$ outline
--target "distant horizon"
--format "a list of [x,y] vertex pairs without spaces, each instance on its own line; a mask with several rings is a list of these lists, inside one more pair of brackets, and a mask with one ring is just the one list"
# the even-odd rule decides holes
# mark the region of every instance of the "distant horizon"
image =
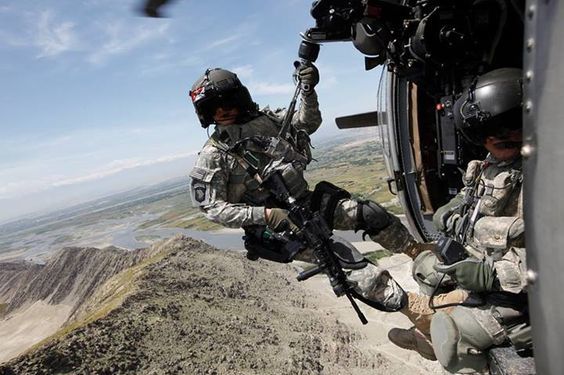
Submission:
[[[86,187],[76,186],[68,187],[59,193],[60,198],[53,202],[40,202],[47,195],[53,195],[53,192],[46,191],[37,193],[38,197],[28,196],[25,202],[18,202],[14,205],[10,206],[0,200],[1,209],[0,214],[0,226],[21,220],[31,219],[105,198],[143,188],[148,188],[176,179],[186,178],[187,184],[189,172],[196,159],[196,153],[192,153],[187,156],[154,164],[142,165],[121,170],[117,173],[106,176],[107,183],[103,185],[103,181],[97,180],[93,183],[87,180],[81,184],[92,185],[89,189],[97,192],[86,196],[69,191],[72,187],[78,188],[81,193]],[[349,129],[343,131],[329,132],[313,137],[314,145],[342,138],[344,134],[352,136],[366,132],[366,129]],[[121,181],[136,181],[126,185],[114,184],[113,179]],[[6,215],[5,212],[19,212],[13,215]],[[27,202],[29,208],[23,212]],[[11,207],[11,211],[7,211],[6,207]],[[71,195],[74,199],[68,199]]]
[[93,197],[87,200],[71,203],[61,205],[51,209],[48,208],[43,210],[35,211],[24,214],[19,217],[12,217],[4,220],[0,219],[0,227],[9,224],[24,220],[30,220],[38,218],[38,217],[52,215],[58,212],[67,210],[98,201],[111,198],[123,194],[133,193],[137,190],[151,189],[153,187],[171,182],[172,183],[175,179],[179,181],[185,179],[188,185],[189,176],[179,175],[174,177],[170,177],[147,185],[139,185],[132,187],[128,187],[121,190],[108,192],[97,197]]

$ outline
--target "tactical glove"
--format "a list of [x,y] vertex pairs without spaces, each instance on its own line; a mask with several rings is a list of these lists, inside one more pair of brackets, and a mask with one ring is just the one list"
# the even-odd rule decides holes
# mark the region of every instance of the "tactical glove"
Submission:
[[317,68],[313,65],[300,65],[297,69],[297,74],[300,80],[302,87],[303,92],[307,94],[313,91],[315,86],[319,83],[319,72]]
[[290,230],[295,231],[298,229],[296,225],[289,220],[288,215],[288,211],[283,209],[277,208],[266,209],[270,212],[266,216],[266,223],[269,228],[275,232],[279,232],[283,231],[287,229],[292,229]]
[[493,289],[496,278],[495,269],[484,261],[471,257],[455,263],[451,265],[447,265],[440,263],[434,265],[435,270],[441,273],[445,273],[455,278],[458,285],[465,290],[479,292],[490,291]]

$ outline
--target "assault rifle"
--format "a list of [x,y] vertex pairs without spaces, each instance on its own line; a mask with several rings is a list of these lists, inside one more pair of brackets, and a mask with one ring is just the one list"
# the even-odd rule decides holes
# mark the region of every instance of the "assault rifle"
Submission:
[[311,269],[301,272],[297,277],[297,281],[304,281],[315,275],[323,272],[327,274],[334,293],[338,296],[346,295],[362,323],[367,325],[367,320],[357,304],[353,296],[357,294],[347,280],[343,265],[353,269],[362,268],[367,265],[367,261],[358,257],[359,253],[356,249],[345,248],[344,244],[335,242],[332,238],[333,232],[319,212],[312,212],[308,205],[299,204],[295,198],[291,196],[279,171],[275,171],[264,180],[263,186],[269,189],[277,200],[286,205],[289,213],[288,218],[299,228],[295,234],[306,247],[311,249],[318,262],[316,266]]

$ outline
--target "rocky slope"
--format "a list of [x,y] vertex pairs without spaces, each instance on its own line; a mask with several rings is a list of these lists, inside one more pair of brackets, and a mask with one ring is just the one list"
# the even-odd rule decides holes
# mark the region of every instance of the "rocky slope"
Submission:
[[46,264],[41,265],[26,263],[8,263],[0,264],[0,281],[2,285],[0,292],[0,298],[7,306],[5,313],[8,314],[28,304],[41,300],[52,305],[64,303],[73,306],[71,314],[75,312],[96,290],[112,276],[133,265],[143,258],[145,251],[129,251],[112,247],[103,249],[89,248],[69,247],[63,249],[52,257]]
[[201,242],[179,237],[162,244],[151,257],[111,278],[94,293],[65,331],[38,347],[0,367],[0,374],[51,374],[58,373],[105,374],[372,374],[376,371],[386,371],[389,361],[378,353],[367,355],[353,344],[362,337],[361,333],[341,323],[332,313],[319,309],[321,297],[295,281],[295,270],[290,266],[259,261],[250,263],[242,253],[218,251]]
[[33,278],[43,267],[42,265],[21,261],[23,262],[0,263],[0,302],[4,307],[4,312],[6,312],[8,306],[8,302],[12,300],[15,294],[29,284]]
[[31,346],[54,333],[71,318],[88,306],[85,302],[89,300],[96,291],[112,277],[123,270],[128,269],[146,256],[147,250],[131,251],[114,248],[97,249],[91,248],[65,248],[51,257],[46,264],[40,265],[27,262],[0,263],[0,363],[16,356]]

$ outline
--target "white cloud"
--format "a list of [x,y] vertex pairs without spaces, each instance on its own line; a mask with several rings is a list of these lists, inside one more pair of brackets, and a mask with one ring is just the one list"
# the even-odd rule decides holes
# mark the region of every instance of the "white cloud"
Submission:
[[154,56],[153,61],[150,63],[145,62],[143,68],[141,68],[141,74],[146,75],[156,74],[164,72],[169,72],[176,69],[190,67],[201,67],[203,63],[201,56],[192,55],[185,57],[181,57],[170,54],[161,53]]
[[[72,185],[99,180],[134,168],[147,167],[163,163],[167,163],[186,158],[196,155],[196,151],[176,154],[166,155],[151,159],[134,158],[115,160],[99,168],[78,176],[66,176],[59,174],[52,174],[39,178],[35,177],[30,179],[24,177],[16,181],[4,181],[0,186],[0,199],[14,199],[29,194],[45,191],[54,188]],[[4,179],[1,172],[0,170],[0,178]]]
[[231,45],[235,42],[239,40],[243,37],[243,34],[236,34],[229,36],[215,41],[208,44],[207,43],[206,49],[212,49],[225,46],[227,45]]
[[30,44],[29,40],[24,37],[8,32],[4,30],[0,30],[0,43],[13,47],[19,47],[26,46]]
[[103,31],[107,39],[101,46],[94,48],[92,53],[88,56],[87,60],[91,63],[96,65],[104,63],[108,58],[129,52],[146,43],[152,41],[165,37],[169,28],[170,23],[165,21],[155,28],[148,27],[148,25],[155,25],[146,23],[140,26],[134,27],[131,25],[125,25],[121,22],[111,23],[104,26]]
[[44,57],[52,57],[75,48],[77,46],[78,40],[74,30],[74,23],[70,22],[55,22],[52,13],[49,11],[44,11],[40,13],[37,26],[37,33],[35,36],[35,44],[40,50],[39,58]]
[[52,11],[30,12],[17,13],[8,7],[0,8],[0,13],[10,13],[10,19],[17,27],[11,27],[7,30],[0,30],[0,42],[11,47],[34,47],[40,49],[36,58],[53,57],[70,50],[78,49],[79,42],[74,23],[69,21],[58,21]]
[[112,161],[102,168],[85,175],[60,180],[56,182],[52,183],[50,187],[57,187],[71,185],[96,180],[116,174],[126,170],[141,167],[151,166],[152,165],[169,162],[195,155],[192,151],[188,153],[183,153],[171,155],[166,155],[155,159],[145,160],[137,158],[125,159]]

